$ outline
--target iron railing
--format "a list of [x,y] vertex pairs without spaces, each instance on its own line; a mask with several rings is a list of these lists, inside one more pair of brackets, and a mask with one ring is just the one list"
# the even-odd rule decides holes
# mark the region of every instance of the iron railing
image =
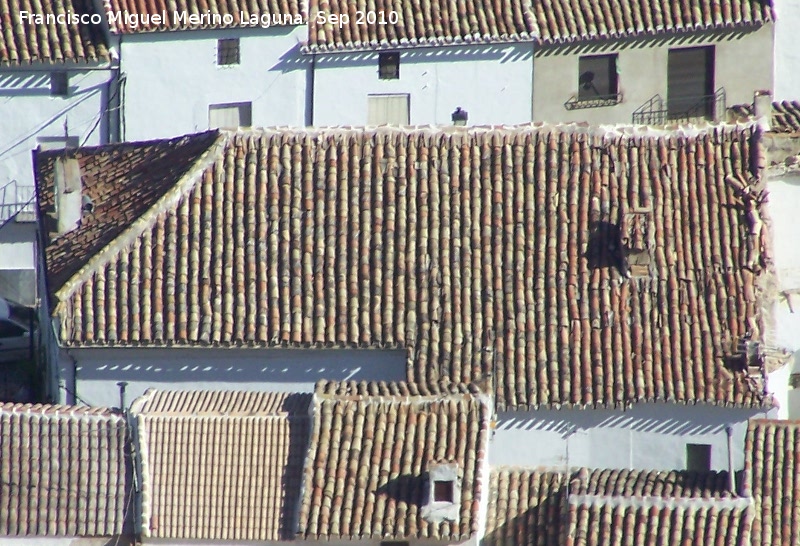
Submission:
[[675,97],[665,101],[660,95],[655,95],[633,112],[632,121],[634,125],[663,125],[670,122],[690,122],[702,119],[717,121],[724,120],[726,113],[726,94],[724,88],[719,88],[712,95],[698,96]]
[[597,96],[591,99],[580,99],[576,96],[572,97],[563,104],[567,110],[575,110],[579,109],[603,107],[616,105],[622,102],[623,97],[621,93]]
[[0,224],[4,223],[19,213],[33,215],[34,213],[35,190],[33,185],[21,184],[14,180],[12,180],[0,188]]

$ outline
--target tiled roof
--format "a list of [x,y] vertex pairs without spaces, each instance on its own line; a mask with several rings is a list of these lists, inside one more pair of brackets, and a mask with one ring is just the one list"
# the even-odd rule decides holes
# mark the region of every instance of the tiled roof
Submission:
[[124,418],[105,409],[42,405],[2,404],[0,408],[0,536],[108,537],[129,531],[125,525],[126,515],[131,515],[129,470],[125,452],[126,435]]
[[[761,148],[755,129],[722,127],[656,136],[580,128],[525,126],[500,129],[355,129],[248,131],[227,134],[184,180],[88,266],[58,289],[61,342],[70,346],[254,346],[407,348],[411,382],[475,381],[492,372],[498,408],[615,406],[655,400],[752,407],[768,404],[759,367],[750,376],[739,348],[745,336],[758,341],[763,326],[757,294],[770,251],[751,220],[760,216],[759,196],[745,193],[757,173]],[[631,278],[622,256],[623,243],[638,253]],[[161,184],[161,170],[138,181]],[[102,148],[88,154],[110,162]],[[57,254],[70,255],[68,243]],[[39,186],[52,187],[46,176]]]
[[[318,398],[306,466],[299,522],[299,537],[307,539],[370,538],[392,539],[421,538],[462,541],[477,533],[480,494],[488,480],[484,466],[488,444],[490,410],[487,403],[469,395],[421,397],[379,397]],[[456,499],[458,514],[456,521],[433,522],[422,516],[426,495],[426,475],[435,463],[457,463],[462,496]]]
[[61,236],[56,236],[56,220],[53,187],[55,161],[63,152],[57,151],[37,152],[36,160],[39,213],[44,238],[49,290],[54,292],[140,217],[172,188],[197,160],[199,155],[210,147],[219,136],[215,131],[194,136],[142,143],[110,145],[99,148],[84,148],[69,153],[77,159],[81,169],[84,192],[93,204],[93,213],[84,215],[78,228]]
[[137,422],[142,473],[141,490],[142,534],[146,537],[169,539],[224,540],[287,540],[292,535],[309,428],[308,406],[310,395],[283,394],[208,392],[185,393],[149,391],[131,407]]
[[422,396],[456,394],[480,394],[481,390],[478,385],[472,384],[457,383],[449,381],[442,381],[438,383],[421,384],[404,382],[364,381],[333,381],[319,380],[316,385],[315,391],[317,395],[334,396]]
[[[138,0],[102,0],[108,16],[111,33],[128,34],[159,31],[198,30],[254,27],[249,22],[254,16],[259,22],[258,28],[264,26],[261,21],[269,21],[269,26],[282,26],[291,25],[300,18],[305,18],[302,10],[304,0],[152,0],[145,2]],[[166,21],[155,24],[151,16],[167,14]],[[187,15],[195,15],[200,17],[199,24],[191,25]],[[125,14],[133,15],[136,21],[145,23],[131,26]],[[221,16],[231,16],[231,23],[226,23]],[[174,13],[180,13],[181,19],[176,18]]]
[[750,422],[746,443],[746,489],[757,500],[757,516],[754,522],[752,542],[753,546],[800,545],[800,421],[755,420]]
[[[800,133],[800,101],[772,102],[772,113],[770,127],[770,132],[785,133]],[[754,115],[752,104],[742,104],[732,106],[729,109],[735,118],[746,118]]]
[[[308,24],[309,31],[306,49],[312,52],[329,52],[374,49],[435,46],[457,44],[472,44],[532,41],[537,33],[536,22],[529,0],[462,0],[455,2],[444,0],[351,0],[310,0]],[[341,26],[330,22],[333,16],[337,22],[342,15],[349,15],[349,23]],[[318,24],[317,16],[321,13],[326,17],[326,23]],[[358,11],[364,14],[363,19],[359,18]],[[372,14],[378,14],[373,21]]]
[[[719,540],[726,539],[725,545],[741,544],[737,537],[747,536],[752,515],[748,500],[735,498],[727,489],[727,474],[723,472],[708,472],[700,473],[683,471],[601,470],[575,469],[568,476],[559,471],[508,468],[496,468],[492,471],[485,540],[485,546],[516,546],[522,544],[538,546],[587,545],[592,544],[642,546],[659,543],[667,546],[687,543],[678,539],[684,524],[687,533],[700,529],[706,532],[705,540],[691,543],[720,544]],[[723,521],[719,522],[707,516],[721,516]],[[568,501],[567,486],[571,490]]]
[[547,44],[671,33],[758,26],[774,19],[771,0],[695,0],[691,2],[676,0],[607,0],[600,2],[589,2],[582,0],[531,0],[536,17],[541,43]]
[[92,0],[51,0],[43,1],[21,0],[0,0],[0,20],[2,24],[0,35],[0,68],[10,66],[21,66],[40,63],[49,64],[76,63],[104,63],[110,60],[108,48],[100,26],[89,24],[84,25],[68,21],[63,25],[56,22],[38,24],[31,18],[21,19],[20,12],[25,11],[32,15],[38,15],[44,18],[59,16],[63,19],[68,14],[93,14]]

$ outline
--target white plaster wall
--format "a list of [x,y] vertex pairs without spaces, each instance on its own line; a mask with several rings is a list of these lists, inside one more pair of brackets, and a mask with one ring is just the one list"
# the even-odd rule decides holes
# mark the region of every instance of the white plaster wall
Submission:
[[[296,546],[380,546],[381,540],[368,540],[355,538],[351,540],[346,539],[317,541],[309,540],[294,540],[290,542],[266,541],[254,541],[194,540],[159,539],[142,537],[142,544],[150,544],[162,546],[241,546],[245,545],[272,546],[286,546],[290,544]],[[430,539],[423,539],[417,540],[409,539],[410,546],[470,546],[478,544],[473,539],[462,542],[437,541]]]
[[12,220],[0,229],[0,270],[34,269],[33,243],[36,235],[36,226],[35,222],[19,222]]
[[107,142],[107,120],[105,115],[95,129],[98,118],[105,113],[110,81],[113,75],[112,70],[70,71],[70,94],[66,97],[50,97],[49,70],[23,70],[1,69],[0,74],[0,173],[0,187],[12,179],[21,184],[33,184],[32,151],[37,145],[37,137],[64,137],[66,122],[69,135],[79,137],[81,144],[86,140],[86,145],[95,145]]
[[[125,75],[123,137],[131,141],[168,137],[207,130],[209,126],[208,108],[210,104],[252,102],[252,122],[254,126],[305,125],[307,99],[306,82],[309,76],[310,59],[299,55],[300,42],[305,38],[305,26],[219,30],[146,33],[120,38],[121,68]],[[240,37],[240,65],[217,66],[217,39]]]
[[[126,396],[128,404],[148,388],[169,389],[185,389],[311,392],[319,379],[338,380],[375,380],[396,381],[405,380],[407,376],[406,352],[402,350],[314,349],[224,349],[203,348],[193,349],[119,348],[115,349],[80,349],[62,350],[59,363],[61,377],[68,389],[78,394],[78,403],[115,407],[119,405],[119,389],[117,382],[128,381]],[[61,401],[72,402],[71,397],[67,396]]]
[[4,537],[0,538],[1,544],[8,544],[14,546],[118,546],[126,546],[133,543],[133,541],[124,537],[88,538],[52,537],[42,536],[20,537]]
[[800,28],[800,3],[796,0],[774,0],[774,4],[777,15],[777,21],[775,25],[775,74],[774,99],[779,101],[786,100],[800,100],[800,50],[797,46],[797,33]]
[[[754,31],[743,33],[708,34],[668,39],[618,40],[582,46],[547,47],[537,50],[535,57],[534,100],[533,116],[535,121],[559,122],[566,121],[584,121],[594,124],[619,123],[631,123],[633,112],[657,93],[666,100],[667,92],[668,51],[673,48],[715,45],[715,88],[725,87],[727,105],[752,103],[755,90],[772,89],[773,79],[772,52],[773,44],[771,24]],[[567,110],[563,104],[578,93],[579,57],[586,55],[596,55],[618,53],[619,89],[623,96],[622,102],[614,106]]]
[[744,440],[748,418],[766,415],[754,410],[729,409],[699,405],[691,406],[672,404],[643,404],[626,411],[616,410],[545,410],[529,412],[499,412],[489,455],[491,465],[522,466],[574,467],[579,466],[599,468],[668,470],[685,468],[685,446],[689,443],[712,444],[712,469],[725,471],[728,467],[728,458],[726,425],[733,425],[734,464],[737,471],[744,467]]
[[400,51],[400,78],[392,80],[381,80],[378,76],[378,53],[345,53],[317,55],[315,60],[314,85],[313,124],[318,126],[363,125],[367,124],[367,95],[405,93],[410,95],[410,124],[451,124],[451,114],[459,106],[469,113],[469,125],[529,123],[531,118],[532,84],[532,43],[521,43],[512,45],[490,46],[482,45],[421,48]]

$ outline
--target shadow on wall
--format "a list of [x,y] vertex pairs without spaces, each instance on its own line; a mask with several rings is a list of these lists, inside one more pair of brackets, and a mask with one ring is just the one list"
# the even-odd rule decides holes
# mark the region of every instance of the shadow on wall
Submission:
[[[495,61],[501,63],[524,61],[532,58],[533,45],[526,43],[516,43],[500,45],[461,45],[457,47],[447,46],[432,47],[413,49],[387,49],[387,51],[399,51],[401,55],[401,63],[447,63],[469,61]],[[317,58],[317,67],[343,68],[348,67],[371,66],[377,62],[379,54],[375,52],[362,52],[320,53]]]
[[297,523],[296,519],[299,513],[300,494],[303,480],[303,469],[310,432],[310,419],[308,415],[300,415],[292,414],[300,405],[301,399],[309,399],[308,395],[300,394],[291,394],[285,399],[281,409],[290,415],[288,419],[289,425],[289,441],[286,470],[283,474],[281,486],[285,494],[283,506],[281,512],[279,534],[281,540],[291,540],[295,538],[296,528]]

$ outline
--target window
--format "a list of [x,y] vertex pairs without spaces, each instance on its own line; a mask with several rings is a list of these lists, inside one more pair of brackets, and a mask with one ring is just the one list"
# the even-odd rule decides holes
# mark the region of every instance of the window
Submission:
[[240,43],[238,38],[233,38],[231,39],[219,39],[217,43],[217,65],[235,65],[240,63]]
[[434,502],[443,502],[454,503],[454,485],[453,481],[434,481]]
[[390,53],[379,53],[379,79],[399,79],[400,57],[399,53],[394,52]]
[[673,119],[682,119],[696,117],[705,117],[713,120],[714,108],[714,50],[713,46],[705,47],[675,49],[668,51],[668,79],[667,100],[668,118]]
[[248,102],[241,103],[219,104],[209,106],[209,128],[233,129],[244,126],[250,126],[252,123],[252,103]]
[[41,137],[36,140],[41,151],[55,150],[59,150],[67,148],[77,148],[79,143],[78,137],[74,136],[70,137]]
[[409,114],[409,106],[410,98],[408,94],[394,94],[390,95],[368,95],[368,108],[367,125],[381,125],[385,124],[402,125],[407,125],[410,123]]
[[686,469],[690,471],[696,471],[698,472],[711,470],[711,445],[707,444],[687,444],[686,449]]
[[50,74],[50,92],[51,96],[67,96],[69,91],[69,77],[67,72],[54,72]]
[[611,99],[616,98],[618,91],[617,62],[618,55],[584,56],[579,58],[579,86],[578,101],[589,101],[601,99]]

